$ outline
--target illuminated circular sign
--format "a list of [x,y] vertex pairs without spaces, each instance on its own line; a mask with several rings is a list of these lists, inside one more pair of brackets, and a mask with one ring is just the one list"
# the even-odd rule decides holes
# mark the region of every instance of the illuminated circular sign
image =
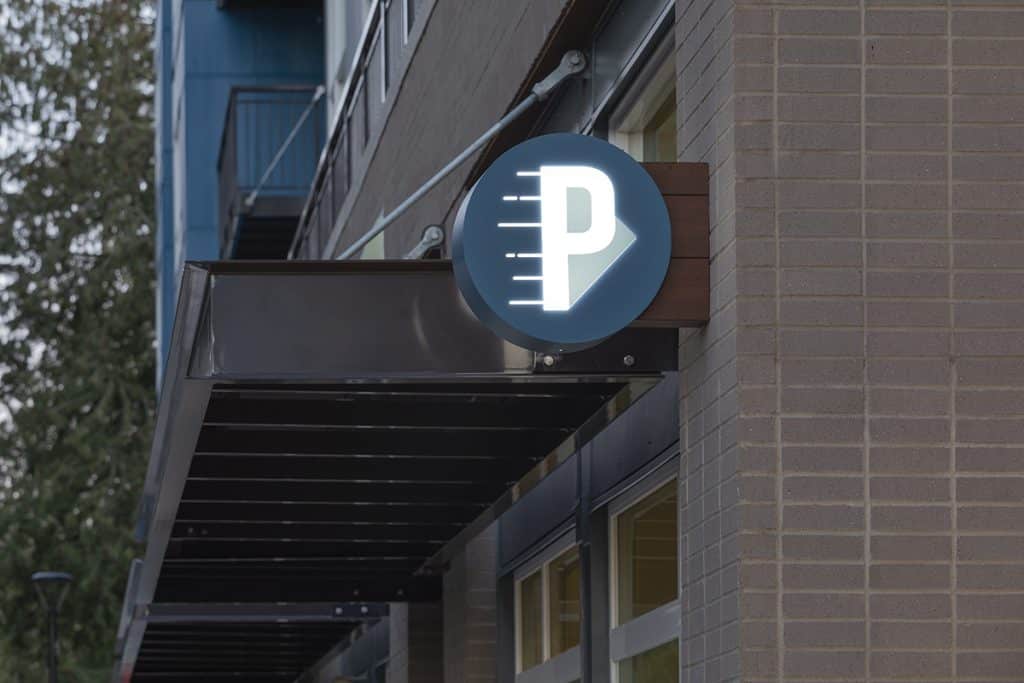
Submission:
[[479,179],[460,206],[453,232],[453,261],[458,287],[476,316],[496,333],[519,346],[545,352],[562,352],[582,349],[595,344],[626,327],[648,307],[662,285],[670,261],[671,233],[669,218],[661,192],[643,167],[619,148],[593,137],[570,134],[551,134],[527,140],[502,154]]

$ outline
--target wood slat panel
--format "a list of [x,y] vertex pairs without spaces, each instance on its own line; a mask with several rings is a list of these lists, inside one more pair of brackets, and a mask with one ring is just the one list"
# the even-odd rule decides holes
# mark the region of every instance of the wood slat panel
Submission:
[[708,165],[704,163],[688,162],[644,162],[642,165],[661,190],[663,195],[700,195],[707,196],[709,192],[709,174]]
[[710,257],[709,231],[709,208],[707,196],[697,195],[693,196],[664,196],[672,228],[672,258],[702,258],[706,259]]
[[669,270],[661,290],[649,307],[633,324],[639,327],[700,327],[707,323],[710,317],[709,274],[709,259],[679,259],[673,258],[670,263]]
[[641,327],[698,327],[706,324],[710,316],[710,238],[708,165],[701,163],[650,162],[642,164],[663,193],[672,226],[672,257],[667,275],[660,291],[652,303],[634,324]]

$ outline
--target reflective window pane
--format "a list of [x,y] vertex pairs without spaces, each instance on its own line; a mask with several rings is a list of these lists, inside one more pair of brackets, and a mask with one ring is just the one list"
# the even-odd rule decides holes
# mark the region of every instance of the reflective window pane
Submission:
[[618,666],[618,683],[666,683],[679,680],[679,647],[678,640],[674,640],[630,658],[621,661]]
[[678,538],[676,481],[673,480],[619,515],[617,519],[617,557],[618,623],[622,624],[675,600],[678,596]]
[[671,162],[677,160],[676,137],[676,118],[677,104],[675,100],[675,91],[673,90],[667,97],[651,120],[645,125],[643,133],[644,161],[664,161]]
[[521,666],[521,670],[526,670],[543,662],[543,592],[542,573],[538,571],[523,580],[520,584],[519,608],[520,612],[519,635]]
[[580,567],[578,550],[573,548],[552,561],[548,569],[549,583],[550,657],[554,657],[578,645],[580,636]]

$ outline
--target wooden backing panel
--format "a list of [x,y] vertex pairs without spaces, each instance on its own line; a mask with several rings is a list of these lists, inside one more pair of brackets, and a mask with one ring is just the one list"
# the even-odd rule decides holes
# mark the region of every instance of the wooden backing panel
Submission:
[[709,232],[710,234],[708,196],[664,196],[672,229],[672,241],[671,254],[673,258],[710,258]]
[[661,289],[651,304],[633,324],[642,327],[695,327],[704,325],[710,318],[710,293],[709,258],[673,258]]
[[644,162],[642,165],[660,189],[663,195],[702,195],[707,196],[709,192],[709,172],[708,165],[704,163],[686,162]]

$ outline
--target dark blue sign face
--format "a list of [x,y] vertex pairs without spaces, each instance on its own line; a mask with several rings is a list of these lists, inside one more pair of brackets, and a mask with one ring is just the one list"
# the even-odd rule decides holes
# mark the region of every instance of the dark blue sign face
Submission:
[[461,204],[454,227],[453,261],[458,286],[474,313],[496,333],[518,345],[544,352],[574,351],[593,345],[629,325],[647,308],[662,285],[670,261],[671,227],[661,192],[642,166],[617,147],[593,137],[570,134],[552,134],[531,139],[507,151],[485,172]]

